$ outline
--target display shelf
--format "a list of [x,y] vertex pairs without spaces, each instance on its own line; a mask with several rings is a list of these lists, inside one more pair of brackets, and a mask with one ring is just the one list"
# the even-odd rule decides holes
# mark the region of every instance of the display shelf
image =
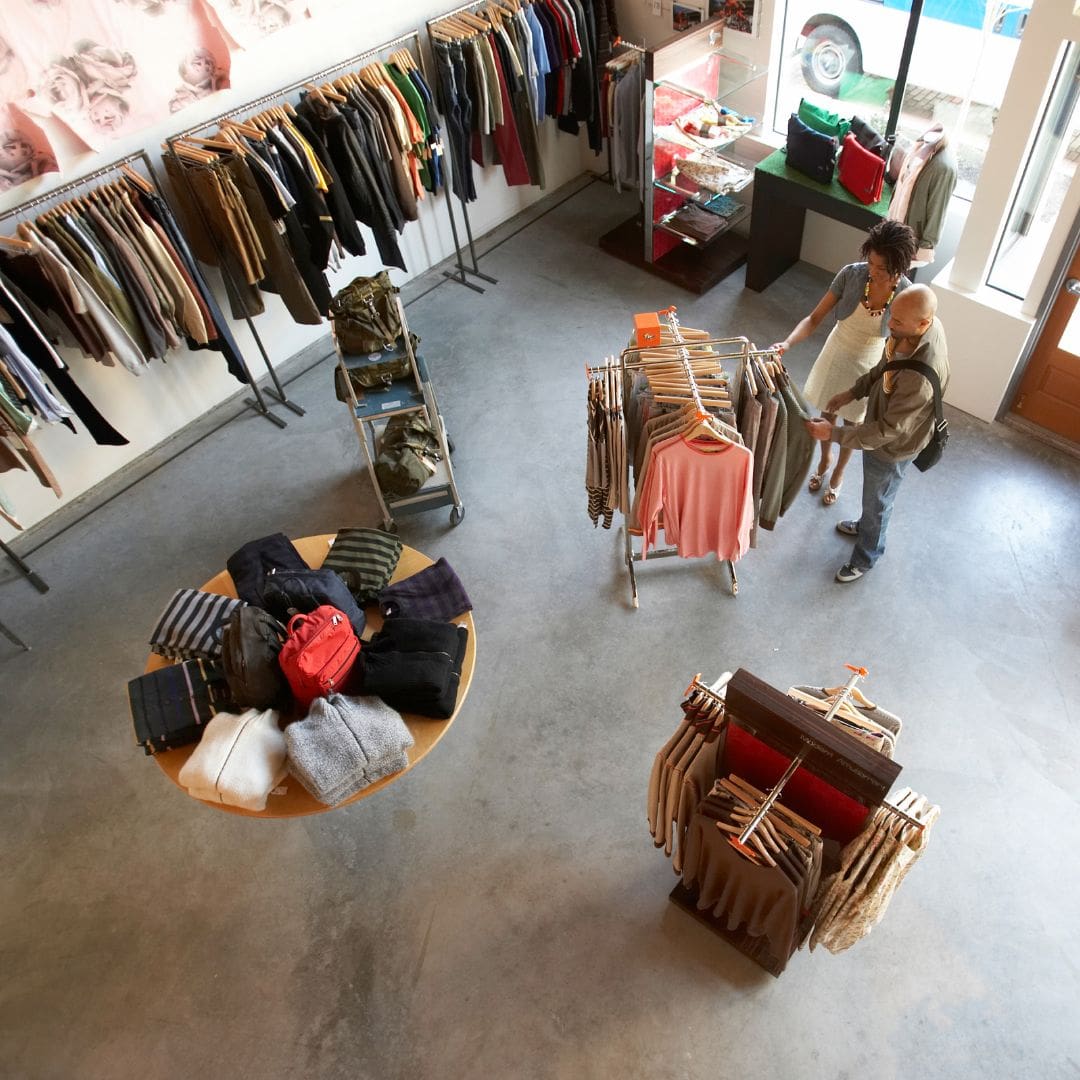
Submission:
[[655,228],[659,229],[679,238],[682,242],[693,247],[704,248],[711,246],[738,223],[746,219],[750,213],[750,207],[742,206],[736,214],[726,217],[716,214],[714,216],[721,226],[712,235],[706,238],[697,238],[679,230],[677,218],[682,211],[677,211],[664,217],[655,223]]
[[754,63],[747,57],[728,49],[713,50],[696,63],[688,65],[682,70],[662,80],[660,85],[673,91],[684,94],[702,102],[712,103],[731,97],[765,74],[767,69]]
[[740,192],[752,183],[754,164],[747,159],[741,159],[736,155],[702,154],[695,158],[686,160],[730,167],[731,183],[725,183],[718,190],[704,187],[683,172],[681,167],[682,161],[677,162],[671,171],[653,181],[656,187],[691,199],[701,205],[707,205],[719,196],[730,195]]

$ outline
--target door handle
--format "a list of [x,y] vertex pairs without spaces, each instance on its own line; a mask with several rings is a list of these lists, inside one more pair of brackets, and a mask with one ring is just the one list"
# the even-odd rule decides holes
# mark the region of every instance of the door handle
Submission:
[[1070,278],[1065,281],[1064,287],[1065,291],[1075,296],[1080,296],[1080,279],[1074,278]]

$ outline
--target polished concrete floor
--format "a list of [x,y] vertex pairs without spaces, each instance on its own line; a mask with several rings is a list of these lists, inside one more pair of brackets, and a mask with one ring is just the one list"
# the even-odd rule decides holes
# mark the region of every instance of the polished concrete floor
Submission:
[[[742,290],[740,274],[698,299],[602,255],[595,238],[632,209],[596,182],[504,242],[483,261],[500,282],[482,296],[445,283],[409,305],[452,429],[467,520],[451,530],[444,511],[402,521],[405,541],[453,563],[474,600],[479,650],[473,691],[451,732],[421,765],[374,799],[298,822],[246,821],[190,802],[133,745],[124,683],[142,670],[148,630],[173,588],[207,580],[241,542],[277,529],[297,536],[378,521],[346,412],[334,401],[327,362],[291,386],[308,413],[280,432],[253,415],[232,422],[34,553],[33,563],[53,587],[44,597],[4,570],[0,611],[35,647],[24,655],[0,640],[0,1076],[24,1078],[431,1078],[1074,1077],[1080,1069],[1080,714],[1079,464],[1017,433],[955,415],[946,463],[904,480],[883,562],[846,588],[831,579],[849,549],[832,524],[858,506],[858,466],[832,511],[807,493],[739,565],[741,592],[733,599],[715,562],[669,560],[640,568],[641,609],[631,610],[617,531],[594,530],[584,511],[583,364],[620,350],[634,312],[678,302],[684,323],[774,341],[821,296],[830,275],[799,265],[761,296]],[[667,901],[675,875],[646,832],[645,785],[654,752],[674,728],[688,678],[742,665],[777,685],[840,680],[845,661],[868,666],[868,691],[906,721],[897,755],[905,781],[943,806],[927,853],[905,881],[882,925],[845,955],[799,953],[775,981]],[[806,374],[815,342],[788,355],[793,371]]]

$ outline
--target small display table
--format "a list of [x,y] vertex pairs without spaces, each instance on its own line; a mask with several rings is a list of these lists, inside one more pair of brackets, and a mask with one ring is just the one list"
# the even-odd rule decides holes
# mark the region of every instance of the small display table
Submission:
[[[403,718],[415,741],[407,752],[408,762],[406,769],[380,779],[336,807],[328,807],[314,799],[294,777],[287,775],[277,790],[283,793],[269,795],[266,810],[255,812],[217,803],[203,803],[226,812],[250,817],[287,818],[322,813],[364,799],[399,779],[427,755],[442,738],[459,713],[468,693],[475,665],[476,635],[472,613],[456,620],[468,629],[468,642],[461,673],[455,713],[446,721],[405,713]],[[334,533],[293,540],[294,546],[312,569],[320,567],[334,538]],[[168,777],[179,786],[179,772],[194,749],[194,745],[155,754],[153,758]],[[391,580],[395,582],[411,576],[432,564],[433,560],[411,548],[403,546],[400,560]],[[234,597],[236,593],[231,576],[224,570],[200,587],[204,591]],[[375,632],[382,627],[382,616],[374,606],[365,609],[368,630]],[[144,670],[148,672],[168,665],[169,661],[152,653]]]
[[881,200],[869,207],[856,199],[834,178],[830,184],[822,184],[787,166],[784,150],[777,150],[758,164],[755,170],[749,248],[745,284],[750,290],[763,291],[800,259],[806,213],[808,209],[857,228],[868,229],[883,219],[891,197],[891,188],[886,186]]

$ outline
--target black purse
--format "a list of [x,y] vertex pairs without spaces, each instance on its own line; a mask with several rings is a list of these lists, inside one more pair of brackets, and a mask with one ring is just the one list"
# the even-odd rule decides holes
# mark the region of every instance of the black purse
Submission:
[[943,415],[942,396],[940,382],[936,372],[928,365],[919,361],[893,361],[886,364],[882,371],[912,370],[920,374],[930,382],[934,395],[935,421],[930,440],[914,459],[913,464],[922,472],[926,472],[940,461],[949,438],[948,422]]
[[853,116],[851,122],[851,133],[860,145],[880,157],[883,161],[887,160],[889,153],[889,145],[883,136],[858,116]]
[[788,165],[814,180],[828,185],[833,179],[835,163],[839,145],[837,139],[817,132],[800,120],[797,114],[792,113],[788,122],[788,137],[786,151]]

